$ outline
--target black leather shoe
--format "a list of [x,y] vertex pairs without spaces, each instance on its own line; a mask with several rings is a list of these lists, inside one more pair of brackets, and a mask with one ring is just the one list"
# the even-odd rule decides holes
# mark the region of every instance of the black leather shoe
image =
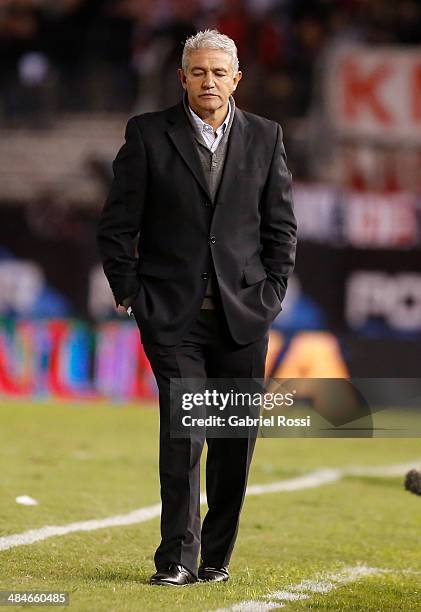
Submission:
[[165,568],[156,572],[150,579],[150,584],[153,585],[180,586],[184,586],[195,583],[197,580],[193,574],[182,565],[175,563],[171,563]]
[[198,573],[198,577],[199,581],[217,581],[224,582],[229,579],[229,575],[228,568],[225,566],[216,568],[218,567],[207,566],[203,564],[199,568]]

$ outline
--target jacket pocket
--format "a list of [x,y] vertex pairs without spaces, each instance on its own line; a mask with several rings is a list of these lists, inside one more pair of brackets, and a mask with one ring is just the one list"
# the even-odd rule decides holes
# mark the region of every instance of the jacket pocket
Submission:
[[138,266],[138,271],[140,275],[145,275],[157,278],[163,279],[167,279],[171,277],[171,272],[167,266],[163,266],[162,264],[146,260],[140,259]]
[[247,285],[252,285],[257,283],[261,281],[266,278],[267,278],[267,274],[263,265],[260,261],[256,261],[246,267],[243,271],[244,280]]

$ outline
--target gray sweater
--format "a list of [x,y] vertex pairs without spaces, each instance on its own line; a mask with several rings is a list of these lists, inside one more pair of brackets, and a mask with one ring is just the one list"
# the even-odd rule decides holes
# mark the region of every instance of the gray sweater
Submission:
[[[211,198],[211,214],[213,214],[215,197],[221,180],[225,162],[229,136],[235,112],[235,103],[233,97],[230,97],[231,111],[229,122],[219,143],[215,151],[210,151],[201,133],[195,123],[189,109],[187,95],[186,93],[183,100],[185,110],[192,130],[194,135],[194,140],[204,172],[207,182]],[[210,309],[214,309],[217,303],[215,299],[217,292],[216,286],[217,282],[215,276],[213,268],[210,272],[206,291],[206,295],[201,308]]]

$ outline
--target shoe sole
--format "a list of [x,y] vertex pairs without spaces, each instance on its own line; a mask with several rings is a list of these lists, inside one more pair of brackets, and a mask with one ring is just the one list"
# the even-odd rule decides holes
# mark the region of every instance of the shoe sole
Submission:
[[149,584],[152,586],[158,586],[177,587],[184,587],[193,585],[196,582],[181,584],[176,584],[169,582],[164,581],[160,582],[156,581],[158,582],[150,582]]

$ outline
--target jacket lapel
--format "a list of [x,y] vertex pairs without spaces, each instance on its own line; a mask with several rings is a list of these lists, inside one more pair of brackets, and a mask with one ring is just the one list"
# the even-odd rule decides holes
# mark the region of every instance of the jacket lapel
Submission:
[[172,115],[169,120],[171,124],[166,130],[168,135],[179,153],[210,201],[211,199],[206,179],[194,140],[193,134],[184,110],[182,103],[175,107]]
[[[169,137],[209,200],[211,199],[206,179],[196,147],[190,125],[184,111],[183,104],[181,103],[172,109],[172,113],[169,119],[170,125],[166,130]],[[249,143],[250,135],[247,131],[246,126],[247,121],[242,111],[236,108],[231,128],[222,177],[215,199],[215,204],[222,205],[228,188],[232,182],[239,161],[245,159]]]
[[218,205],[223,205],[226,201],[227,190],[235,178],[236,170],[239,162],[244,162],[249,144],[249,139],[250,135],[246,129],[246,125],[247,121],[242,111],[236,108],[234,117],[230,132],[222,178],[214,201]]

